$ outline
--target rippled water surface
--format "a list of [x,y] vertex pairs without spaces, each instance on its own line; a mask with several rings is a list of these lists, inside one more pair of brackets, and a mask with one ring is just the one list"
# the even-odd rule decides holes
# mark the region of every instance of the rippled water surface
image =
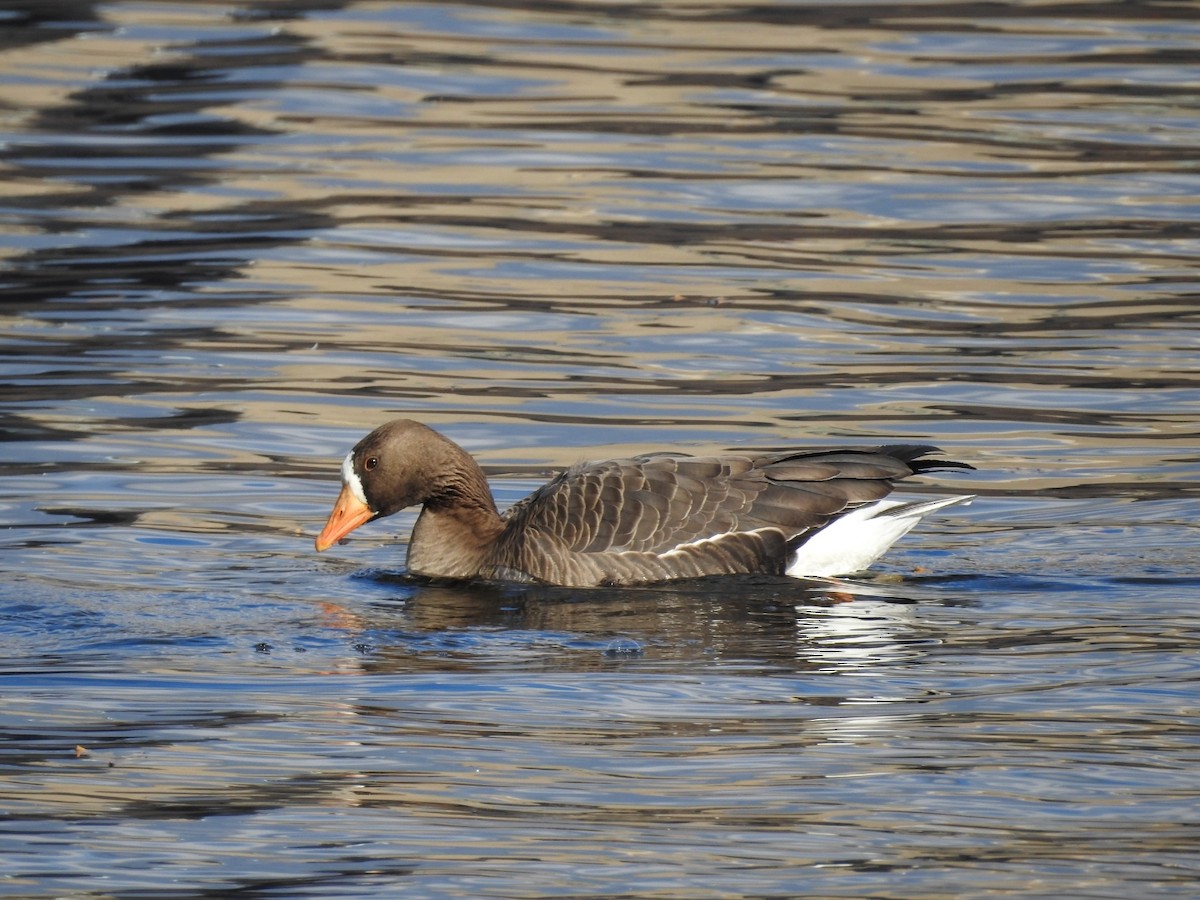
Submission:
[[[1197,541],[1200,447],[1200,10],[1188,3],[677,3],[91,2],[12,0],[0,6],[0,568],[0,894],[33,898],[263,896],[674,897],[1193,896],[1200,873],[1200,550]],[[639,450],[931,442],[979,470],[926,477],[912,491],[979,495],[925,522],[868,576],[830,583],[756,579],[607,591],[424,585],[403,573],[410,512],[367,527],[321,557],[311,546],[336,493],[339,460],[362,432],[398,414],[436,425],[482,460],[504,505],[573,461]]]

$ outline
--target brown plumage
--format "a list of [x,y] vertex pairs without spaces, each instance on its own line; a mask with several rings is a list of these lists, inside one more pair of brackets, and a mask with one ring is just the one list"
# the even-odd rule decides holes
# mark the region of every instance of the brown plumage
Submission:
[[383,424],[357,444],[343,463],[343,489],[316,546],[322,551],[361,524],[417,504],[423,505],[409,544],[408,571],[433,577],[531,581],[577,586],[648,583],[703,576],[748,573],[783,574],[807,541],[850,512],[865,510],[854,518],[873,521],[891,516],[891,530],[903,534],[925,511],[969,498],[954,498],[929,504],[881,503],[878,513],[865,508],[889,494],[895,481],[934,469],[971,468],[967,464],[923,458],[937,448],[915,445],[699,457],[665,453],[579,465],[561,474],[500,515],[481,469],[463,449],[428,427],[406,419]]

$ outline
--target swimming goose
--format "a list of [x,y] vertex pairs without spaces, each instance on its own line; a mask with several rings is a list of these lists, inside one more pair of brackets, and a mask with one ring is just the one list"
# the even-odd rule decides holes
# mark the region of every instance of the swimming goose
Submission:
[[960,496],[921,502],[883,500],[898,479],[935,470],[974,468],[964,463],[924,458],[937,448],[920,445],[897,445],[866,449],[811,449],[761,454],[702,456],[664,453],[578,465],[559,475],[500,515],[482,469],[466,451],[439,433],[413,420],[395,420],[381,426],[359,441],[342,463],[342,490],[315,546],[321,552],[366,522],[421,504],[409,544],[407,567],[411,573],[438,578],[498,580],[576,586],[645,584],[705,576],[751,573],[788,574],[796,577],[847,574],[865,569],[926,514],[973,498]]

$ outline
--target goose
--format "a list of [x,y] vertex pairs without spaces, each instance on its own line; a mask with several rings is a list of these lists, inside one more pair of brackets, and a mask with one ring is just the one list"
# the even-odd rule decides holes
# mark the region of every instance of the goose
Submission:
[[667,452],[575,465],[500,514],[482,469],[462,447],[422,423],[400,418],[382,425],[360,440],[343,460],[341,492],[314,546],[322,552],[365,523],[417,505],[422,507],[409,540],[407,571],[430,578],[541,583],[573,587],[639,585],[710,576],[762,573],[798,577],[847,575],[866,569],[925,515],[974,498],[966,495],[912,502],[884,499],[898,480],[932,471],[974,468],[966,463],[926,458],[940,450],[926,445],[899,444],[872,448],[794,449],[780,452],[698,456]]

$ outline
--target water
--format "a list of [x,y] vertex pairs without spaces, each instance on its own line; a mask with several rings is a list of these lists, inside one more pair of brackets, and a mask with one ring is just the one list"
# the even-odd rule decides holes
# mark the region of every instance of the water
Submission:
[[[647,4],[67,3],[8,2],[0,12],[0,280],[3,319],[0,406],[0,894],[33,898],[257,896],[683,897],[1192,896],[1199,876],[1196,769],[1200,756],[1197,517],[1200,12],[1185,4]],[[757,578],[623,591],[427,586],[404,576],[403,545],[413,514],[373,524],[321,557],[310,546],[336,493],[339,459],[363,432],[397,414],[433,423],[479,456],[506,505],[570,462],[631,451],[923,441],[979,468],[926,480],[919,489],[979,494],[910,534],[869,577],[813,584]]]

